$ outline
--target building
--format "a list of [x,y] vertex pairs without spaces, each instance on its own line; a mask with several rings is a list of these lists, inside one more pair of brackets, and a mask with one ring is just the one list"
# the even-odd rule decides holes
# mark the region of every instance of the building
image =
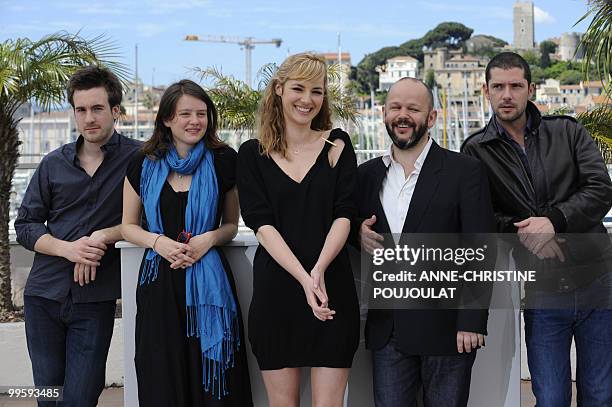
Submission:
[[535,45],[534,5],[533,2],[529,1],[523,2],[517,0],[513,8],[513,25],[514,39],[513,48],[521,50],[527,50],[534,49]]
[[[434,92],[439,95],[436,104],[438,110],[437,139],[446,148],[458,151],[462,142],[469,134],[485,125],[489,116],[489,109],[482,94],[482,87],[485,81],[485,69],[488,62],[487,58],[481,58],[463,54],[462,50],[450,50],[444,46],[433,50],[429,49],[424,50],[424,71],[434,71],[434,79],[440,91]],[[447,129],[446,138],[443,137],[443,114],[446,114],[446,125]]]
[[450,96],[462,96],[466,91],[468,96],[476,96],[481,94],[482,86],[485,81],[485,74],[486,60],[466,55],[457,55],[445,61],[442,68],[434,70],[435,82]]
[[460,49],[456,50],[450,50],[445,47],[441,47],[433,50],[429,49],[423,49],[424,57],[424,71],[425,75],[429,70],[437,70],[444,69],[446,61],[457,56],[462,56],[464,52]]
[[417,78],[419,74],[418,65],[418,60],[410,56],[397,56],[387,60],[385,64],[380,66],[376,67],[376,71],[379,72],[379,91],[386,91],[398,80],[405,77]]
[[536,89],[536,102],[540,104],[546,105],[550,108],[561,107],[562,101],[562,97],[560,88],[560,84],[559,80],[548,78],[543,84],[539,85]]
[[563,61],[581,61],[584,57],[584,51],[580,44],[583,34],[574,32],[570,33],[562,33],[559,43],[558,50],[559,59]]
[[53,112],[39,112],[25,117],[20,121],[18,126],[19,136],[21,143],[19,149],[21,157],[20,162],[31,162],[38,163],[42,156],[66,143],[74,141],[78,136],[73,114],[72,109],[67,107],[67,109]]
[[600,81],[582,81],[578,84],[574,85],[560,85],[559,81],[554,79],[548,78],[544,84],[538,86],[536,90],[536,102],[541,105],[545,105],[549,110],[553,110],[561,108],[567,109],[569,113],[576,113],[592,109],[596,105],[601,104],[602,96],[604,96],[604,84]]

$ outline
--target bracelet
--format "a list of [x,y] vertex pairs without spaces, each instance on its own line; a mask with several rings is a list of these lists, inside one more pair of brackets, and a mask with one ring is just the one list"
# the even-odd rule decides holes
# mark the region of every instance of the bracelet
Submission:
[[152,249],[155,250],[155,245],[159,239],[163,236],[162,234],[158,234],[154,241],[153,246],[152,244]]

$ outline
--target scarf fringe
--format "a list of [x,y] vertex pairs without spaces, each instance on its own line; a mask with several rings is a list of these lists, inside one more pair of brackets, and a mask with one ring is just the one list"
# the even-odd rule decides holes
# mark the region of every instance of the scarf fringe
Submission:
[[149,252],[144,260],[144,264],[139,284],[142,285],[148,284],[156,280],[158,275],[159,266],[160,258],[161,256],[156,253],[152,251],[154,254],[152,258],[149,258]]
[[[235,355],[240,346],[240,339],[237,315],[235,311],[212,305],[187,306],[187,337],[199,337],[202,354],[203,374],[203,384],[206,392],[210,392],[220,400],[222,396],[227,396],[229,392],[227,387],[225,374],[228,369],[234,367],[235,361]],[[220,321],[223,330],[221,339],[215,343],[204,343],[205,340],[209,340],[215,336],[214,327],[214,321]]]

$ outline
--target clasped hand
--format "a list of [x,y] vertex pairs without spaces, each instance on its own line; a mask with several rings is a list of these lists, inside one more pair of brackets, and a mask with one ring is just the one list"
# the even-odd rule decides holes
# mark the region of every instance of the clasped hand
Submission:
[[518,228],[517,233],[522,244],[532,253],[540,259],[551,259],[556,258],[563,262],[565,261],[564,254],[555,237],[555,232],[554,227],[548,218],[544,217],[531,217],[519,222],[513,224]]
[[206,254],[212,248],[213,244],[210,234],[208,232],[203,234],[194,236],[189,240],[189,243],[180,243],[165,236],[159,238],[155,245],[155,250],[164,258],[169,262],[172,269],[176,269],[180,268],[184,269],[191,266]]
[[78,282],[81,287],[95,280],[97,268],[100,264],[100,261],[104,255],[107,248],[105,235],[99,231],[95,231],[89,236],[84,236],[77,240],[69,243],[64,257],[70,261],[75,263],[73,271],[73,278],[74,282]]
[[308,304],[311,308],[315,317],[321,321],[331,320],[336,312],[330,309],[328,304],[329,300],[327,295],[324,277],[324,270],[322,270],[316,266],[311,270],[310,275],[306,276],[302,282],[302,284]]

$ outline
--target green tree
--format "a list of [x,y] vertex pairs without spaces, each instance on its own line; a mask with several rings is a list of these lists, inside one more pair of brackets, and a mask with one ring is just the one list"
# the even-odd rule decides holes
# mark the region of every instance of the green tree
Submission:
[[20,143],[17,128],[20,118],[15,117],[16,110],[25,103],[32,102],[45,109],[60,105],[65,99],[65,84],[72,73],[82,65],[97,64],[106,66],[124,78],[128,75],[125,66],[110,60],[117,57],[114,47],[102,36],[86,39],[77,34],[59,32],[35,41],[25,38],[4,40],[0,45],[0,158],[0,234],[0,311],[10,311],[13,307],[11,298],[10,259],[8,228],[9,218],[9,199],[13,175],[18,161],[19,153],[18,148]]
[[455,49],[462,46],[463,42],[470,38],[471,34],[473,33],[473,29],[469,28],[462,24],[457,22],[444,22],[439,24],[433,29],[426,33],[424,37],[422,38],[424,45],[431,48],[444,47],[444,46]]
[[436,85],[435,77],[435,73],[433,69],[428,69],[426,75],[424,83],[431,89],[433,89]]
[[544,69],[549,67],[551,63],[550,54],[554,54],[556,52],[557,46],[553,41],[548,40],[541,42],[539,47],[541,56],[540,61],[540,67],[544,68]]
[[568,70],[561,73],[558,78],[560,82],[561,85],[572,85],[579,84],[582,78],[582,74],[581,71],[577,70]]
[[538,84],[544,83],[545,79],[546,79],[544,71],[541,67],[537,66],[530,66],[531,74],[533,83]]
[[[593,17],[581,41],[581,45],[585,51],[585,56],[582,66],[583,74],[586,80],[598,79],[603,81],[605,88],[605,94],[612,99],[612,3],[608,0],[589,0],[589,10],[576,24]],[[612,107],[607,103],[593,110],[579,115],[578,119],[582,122],[592,135],[598,144],[607,162],[612,164]]]
[[529,50],[525,51],[524,50],[521,54],[522,56],[529,65],[539,65],[540,59],[536,52]]
[[545,78],[552,78],[559,79],[560,75],[564,72],[572,69],[570,63],[566,61],[557,61],[544,70]]

